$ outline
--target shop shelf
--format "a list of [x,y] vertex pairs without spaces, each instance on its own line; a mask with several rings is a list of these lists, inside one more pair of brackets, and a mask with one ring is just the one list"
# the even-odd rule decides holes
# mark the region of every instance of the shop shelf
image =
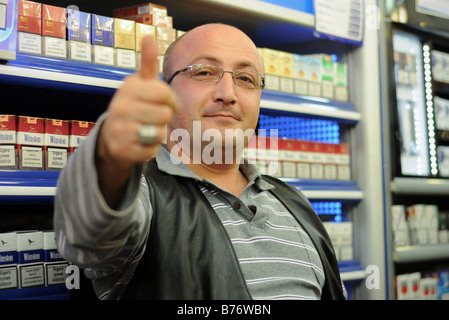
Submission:
[[123,78],[134,71],[95,64],[55,58],[17,53],[16,60],[8,61],[7,64],[0,64],[0,82],[8,84],[12,84],[73,91],[77,91],[101,94],[112,94],[122,83]]
[[422,195],[439,196],[445,195],[449,195],[449,179],[420,178],[400,177],[395,177],[391,182],[390,187],[392,192],[396,194]]
[[363,197],[363,192],[357,185],[355,181],[322,180],[297,179],[287,178],[281,178],[281,180],[285,181],[299,190],[310,200],[331,201],[337,200],[343,202],[359,202]]
[[[21,201],[22,202],[52,202],[56,191],[56,186],[59,175],[59,171],[9,170],[0,170],[0,201],[4,203]],[[283,180],[300,190],[311,200],[330,200],[328,201],[337,200],[344,202],[360,201],[363,197],[363,193],[354,181],[320,180],[312,180],[284,178]]]
[[59,175],[58,171],[23,170],[22,170],[0,170],[0,202],[5,203],[13,203],[17,202],[28,203],[49,203],[53,201],[56,190],[56,186]]
[[[136,71],[113,67],[109,67],[96,64],[18,53],[16,61],[10,61],[6,64],[0,64],[0,82],[10,84],[83,92],[99,94],[112,95],[116,89],[120,87],[124,78]],[[286,114],[300,114],[315,117],[330,119],[345,123],[356,124],[360,119],[360,114],[351,103],[310,96],[303,96],[273,91],[263,90],[261,100],[261,109]]]
[[340,274],[342,281],[346,282],[353,281],[359,281],[363,280],[366,276],[366,273],[363,267],[360,266],[359,261],[355,260],[350,260],[352,261],[339,261],[338,263],[340,271]]
[[267,90],[263,90],[261,98],[261,109],[286,114],[301,114],[315,117],[335,120],[341,123],[354,124],[358,123],[361,117],[360,113],[351,103],[323,98],[310,96],[305,96],[281,92]]
[[420,263],[428,261],[449,260],[449,244],[438,244],[434,245],[419,245],[399,247],[395,249],[394,256],[394,261],[399,264],[410,263]]

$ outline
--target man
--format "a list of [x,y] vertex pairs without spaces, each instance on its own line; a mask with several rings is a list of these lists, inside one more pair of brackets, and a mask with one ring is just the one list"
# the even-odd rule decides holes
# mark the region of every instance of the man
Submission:
[[[257,123],[264,71],[262,61],[253,42],[240,30],[224,24],[209,24],[195,28],[176,41],[167,52],[164,63],[164,83],[157,78],[157,46],[152,38],[144,38],[141,70],[126,79],[113,98],[107,111],[92,134],[72,157],[59,178],[55,206],[55,228],[59,250],[64,257],[85,269],[100,299],[343,299],[344,293],[331,243],[322,225],[308,202],[301,193],[276,179],[260,175],[253,166],[241,161],[236,141],[245,137],[239,134],[232,139],[225,139],[228,130],[239,133],[254,130]],[[212,131],[216,139],[202,139]],[[166,127],[167,145],[162,147]],[[225,154],[234,151],[230,161]],[[205,152],[211,143],[214,151]]]

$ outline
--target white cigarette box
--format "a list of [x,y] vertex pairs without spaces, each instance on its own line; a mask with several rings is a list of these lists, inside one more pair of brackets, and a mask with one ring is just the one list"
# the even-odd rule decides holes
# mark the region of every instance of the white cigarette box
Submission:
[[394,247],[406,246],[410,244],[408,232],[408,226],[406,218],[406,211],[404,205],[393,205],[391,209],[391,216],[393,235]]
[[17,253],[17,234],[14,232],[7,233],[0,233],[0,290],[7,289],[13,289],[18,288],[18,277],[17,264],[18,260]]
[[45,275],[45,285],[47,286],[64,284],[68,275],[65,271],[69,264],[68,262],[63,259],[57,250],[57,247],[55,239],[55,231],[44,231],[43,234],[44,263]]
[[43,254],[43,236],[42,231],[31,231],[29,232],[17,232],[17,239],[18,262],[19,278],[19,287],[23,288],[43,286],[45,282],[44,277]]

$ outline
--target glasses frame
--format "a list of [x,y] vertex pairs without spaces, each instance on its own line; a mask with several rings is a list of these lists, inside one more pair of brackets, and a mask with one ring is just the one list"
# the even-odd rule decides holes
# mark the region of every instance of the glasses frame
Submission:
[[[235,85],[243,88],[252,89],[257,89],[262,88],[262,90],[265,86],[265,79],[260,73],[256,71],[248,70],[247,71],[255,72],[257,74],[261,77],[261,81],[257,87],[248,87],[237,84],[234,77],[234,72],[238,70],[245,70],[243,69],[237,69],[233,71],[229,70],[225,70],[222,68],[217,66],[211,65],[196,64],[194,65],[190,65],[181,69],[177,70],[167,81],[167,84],[170,84],[175,77],[176,76],[181,73],[186,71],[189,70],[191,71],[191,78],[194,80],[203,82],[214,83],[216,84],[220,82],[225,72],[231,73],[233,81]],[[217,81],[210,81],[200,80],[193,78],[192,69],[195,65],[197,66],[201,66],[218,68],[221,72],[220,76]]]

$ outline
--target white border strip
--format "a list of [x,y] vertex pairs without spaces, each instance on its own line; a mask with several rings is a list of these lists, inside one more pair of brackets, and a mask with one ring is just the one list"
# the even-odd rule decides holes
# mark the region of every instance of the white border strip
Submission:
[[0,66],[0,74],[20,77],[54,81],[61,82],[77,84],[83,85],[117,89],[122,85],[122,81],[93,77],[76,75],[50,71],[30,69],[12,66],[2,65],[4,66]]
[[0,196],[55,196],[56,192],[56,187],[24,187],[4,186],[0,186]]
[[297,189],[300,190],[307,198],[312,199],[324,199],[347,200],[361,200],[363,197],[363,192],[361,191],[348,191],[340,190],[342,191],[336,190],[303,190]]
[[362,280],[365,279],[366,275],[365,271],[361,270],[357,271],[355,271],[341,272],[340,275],[342,281],[358,280]]

